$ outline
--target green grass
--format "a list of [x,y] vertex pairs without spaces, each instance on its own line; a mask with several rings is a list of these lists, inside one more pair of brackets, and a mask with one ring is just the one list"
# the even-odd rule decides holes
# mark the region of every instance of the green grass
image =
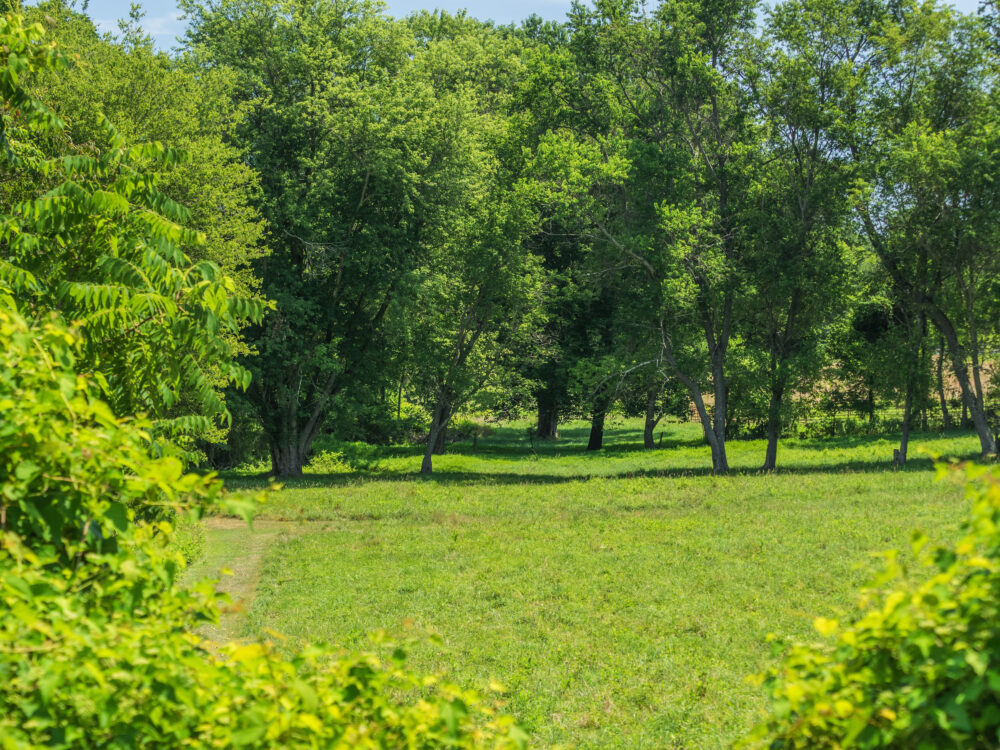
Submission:
[[[915,452],[919,445],[947,455],[971,456],[979,444],[971,435],[916,435],[911,450],[916,459],[903,472],[891,468],[892,438],[850,438],[782,443],[777,473],[761,475],[762,442],[731,442],[732,475],[716,478],[694,424],[665,425],[662,450],[643,452],[639,424],[625,421],[606,431],[606,451],[587,454],[585,426],[564,427],[558,443],[537,444],[533,455],[522,428],[500,429],[473,448],[460,444],[436,459],[433,479],[419,478],[419,448],[386,449],[363,470],[305,476],[272,495],[265,514],[268,519],[320,521],[269,546],[245,628],[248,635],[267,627],[297,638],[365,648],[367,633],[380,628],[395,633],[430,630],[442,636],[443,646],[425,640],[411,647],[411,667],[445,673],[455,681],[484,690],[492,678],[507,686],[506,705],[539,744],[561,743],[583,748],[721,748],[750,728],[763,705],[761,694],[745,680],[771,661],[767,633],[813,640],[812,619],[848,608],[876,564],[873,553],[906,544],[917,526],[941,541],[950,536],[965,511],[960,488],[934,481],[931,461]],[[235,488],[258,483],[235,475],[228,480]]]

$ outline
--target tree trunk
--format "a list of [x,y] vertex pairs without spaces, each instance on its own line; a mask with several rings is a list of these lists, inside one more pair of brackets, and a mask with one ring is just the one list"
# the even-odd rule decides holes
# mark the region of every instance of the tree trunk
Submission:
[[298,477],[302,475],[305,458],[299,450],[297,441],[294,436],[288,436],[283,440],[270,442],[270,448],[272,467],[272,474],[281,477]]
[[436,406],[432,416],[432,421],[429,432],[421,467],[421,474],[429,474],[433,472],[432,459],[439,437],[443,432],[447,424],[448,414],[449,408],[442,397]]
[[713,422],[712,429],[715,439],[714,443],[710,442],[712,449],[713,471],[717,473],[728,473],[729,468],[726,450],[726,424],[728,393],[727,384],[724,375],[724,364],[723,357],[721,353],[713,358],[713,376],[715,403],[713,410]]
[[894,452],[894,463],[900,466],[905,465],[907,458],[908,445],[910,433],[912,414],[912,407],[915,376],[912,370],[908,375],[906,385],[901,440],[899,449]]
[[587,449],[589,451],[600,450],[603,446],[603,439],[604,425],[606,413],[606,407],[602,407],[595,411],[592,417],[591,429]]
[[867,397],[867,407],[869,424],[874,423],[875,417],[875,405],[873,388],[869,387]]
[[542,439],[554,440],[558,438],[557,426],[558,422],[558,409],[555,404],[539,398],[538,409],[537,436]]
[[775,383],[771,391],[768,414],[767,441],[764,464],[762,470],[771,471],[776,468],[776,459],[778,442],[781,428],[781,409],[784,387],[784,383]]
[[944,389],[943,375],[944,355],[945,357],[944,341],[943,337],[939,337],[939,348],[937,362],[937,386],[943,421],[943,429],[948,430],[952,428],[951,420]]
[[437,428],[432,426],[431,432],[427,443],[422,461],[420,473],[423,474],[431,474],[433,470],[432,460],[433,450],[433,440],[436,439],[437,433]]
[[647,392],[647,402],[643,437],[644,445],[644,449],[651,450],[655,448],[654,437],[654,431],[660,417],[656,413],[657,400],[661,389],[654,387]]
[[451,416],[451,410],[449,404],[443,404],[441,408],[442,409],[438,430],[433,443],[433,454],[438,455],[443,455],[446,449],[447,427],[448,422]]
[[[709,417],[700,386],[695,379],[680,369],[674,355],[669,339],[661,330],[664,353],[674,373],[687,389],[693,401],[701,423],[705,437],[711,449],[713,468],[714,473],[727,473],[729,469],[726,455],[725,440],[726,385],[723,371],[724,355],[717,350],[712,356],[713,376],[716,399],[714,421]],[[706,332],[706,338],[711,349],[713,345],[712,338]]]
[[996,443],[987,420],[983,402],[975,393],[969,379],[964,350],[958,339],[958,334],[946,315],[936,307],[932,307],[929,312],[934,323],[947,343],[954,374],[959,383],[965,405],[981,444],[981,456],[985,457],[996,453]]

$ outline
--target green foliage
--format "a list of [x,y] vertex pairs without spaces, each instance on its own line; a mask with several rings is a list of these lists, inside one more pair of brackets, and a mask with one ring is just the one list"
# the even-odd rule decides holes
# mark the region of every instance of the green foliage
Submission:
[[10,311],[0,311],[0,402],[6,414],[0,436],[0,458],[5,468],[0,486],[0,603],[0,730],[6,747],[158,746],[226,747],[517,747],[524,743],[508,719],[495,719],[471,694],[404,671],[401,652],[388,664],[366,654],[332,659],[330,652],[314,646],[286,659],[269,644],[212,646],[194,634],[199,624],[218,621],[220,601],[208,581],[186,590],[176,580],[185,560],[173,542],[175,514],[201,515],[207,508],[246,514],[254,507],[247,499],[225,497],[215,477],[184,474],[177,455],[150,456],[149,423],[116,419],[91,381],[75,372],[82,340],[55,322],[31,326]]
[[[17,188],[18,169],[57,183],[50,191],[18,203],[0,217],[0,241],[5,252],[0,303],[0,467],[0,740],[5,748],[38,747],[524,747],[524,737],[508,718],[498,718],[472,694],[405,671],[402,650],[385,663],[368,654],[339,656],[318,646],[285,656],[269,643],[214,645],[195,634],[203,624],[218,622],[222,600],[210,580],[184,588],[178,576],[199,544],[197,533],[176,534],[175,525],[187,526],[209,510],[250,518],[260,499],[226,495],[215,475],[184,474],[185,453],[144,417],[123,416],[141,409],[157,414],[176,404],[180,389],[195,390],[202,409],[219,414],[224,409],[201,367],[207,362],[244,387],[248,373],[232,364],[228,339],[241,319],[259,317],[261,305],[235,294],[235,283],[207,261],[191,265],[180,248],[200,239],[183,225],[187,212],[162,194],[143,165],[177,161],[181,155],[154,143],[129,148],[109,125],[106,148],[93,154],[50,159],[24,137],[26,125],[57,135],[59,123],[17,86],[17,75],[34,65],[54,68],[60,59],[39,47],[42,29],[7,15],[0,24],[5,102],[3,176]],[[185,430],[192,418],[180,417],[170,427]]]
[[22,15],[6,14],[0,18],[0,36],[5,44],[0,51],[0,98],[9,104],[9,110],[0,115],[0,146],[6,153],[7,157],[11,157],[10,129],[15,111],[21,119],[19,126],[35,130],[49,130],[59,126],[60,122],[51,110],[33,98],[23,85],[23,76],[37,69],[55,69],[66,65],[63,56],[56,51],[54,42],[44,42],[45,30],[41,23],[26,24]]
[[962,537],[956,545],[927,547],[927,536],[915,532],[912,545],[923,566],[912,572],[893,553],[886,556],[886,568],[862,598],[859,611],[843,622],[818,617],[814,627],[831,641],[818,646],[794,645],[784,656],[781,664],[761,677],[771,699],[770,716],[742,746],[781,748],[966,748],[995,746],[1000,738],[1000,521],[1000,472],[971,464],[950,469],[941,465],[938,474],[958,473],[966,478],[966,499],[972,503],[969,515],[962,525]]
[[[106,119],[101,125],[102,140],[92,152],[53,157],[47,153],[44,137],[59,137],[63,124],[41,104],[17,84],[19,72],[56,71],[66,60],[41,42],[42,26],[24,26],[16,15],[1,21],[0,38],[10,50],[4,69],[9,114],[3,114],[7,149],[0,156],[0,187],[9,187],[6,197],[19,197],[0,211],[0,238],[5,250],[0,266],[0,291],[8,303],[34,315],[54,312],[74,322],[84,342],[80,355],[83,369],[101,373],[101,384],[116,415],[143,412],[158,418],[173,417],[166,430],[176,434],[206,429],[208,418],[227,415],[219,390],[219,381],[246,387],[250,373],[234,362],[233,336],[243,321],[259,319],[264,305],[237,292],[234,282],[209,261],[191,262],[183,249],[200,245],[205,237],[189,227],[190,212],[160,191],[155,170],[187,161],[186,153],[153,141],[129,147]],[[195,408],[179,414],[172,410],[184,396]]]

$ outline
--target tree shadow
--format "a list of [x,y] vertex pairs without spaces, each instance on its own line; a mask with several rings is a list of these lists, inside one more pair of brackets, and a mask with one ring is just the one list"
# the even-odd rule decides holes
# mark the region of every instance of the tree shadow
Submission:
[[[322,487],[335,488],[370,483],[415,482],[455,485],[537,485],[560,484],[598,480],[619,480],[645,478],[668,479],[672,478],[725,477],[794,476],[828,474],[890,474],[928,472],[933,469],[934,459],[924,456],[916,456],[909,459],[904,467],[897,466],[888,461],[845,461],[837,462],[789,464],[768,472],[753,467],[738,467],[723,475],[716,474],[709,465],[635,469],[617,472],[573,473],[562,474],[540,473],[455,471],[440,469],[427,476],[417,471],[375,471],[363,470],[328,474],[318,473],[280,480],[284,488],[301,489]],[[266,487],[270,480],[267,476],[225,476],[229,489],[252,489]],[[978,454],[954,456],[963,461],[977,458]]]

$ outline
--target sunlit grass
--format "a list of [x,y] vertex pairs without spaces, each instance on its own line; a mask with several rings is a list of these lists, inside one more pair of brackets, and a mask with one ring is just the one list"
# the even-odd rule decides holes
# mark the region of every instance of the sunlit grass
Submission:
[[[762,442],[731,442],[732,476],[714,477],[695,425],[665,425],[662,450],[642,452],[640,426],[632,421],[612,426],[600,453],[585,453],[586,426],[564,428],[559,442],[531,444],[520,426],[498,430],[476,444],[458,444],[436,459],[433,478],[419,477],[420,448],[396,448],[365,455],[360,469],[308,475],[270,497],[266,518],[320,521],[269,548],[246,633],[268,627],[297,638],[364,647],[367,633],[382,628],[397,634],[430,630],[441,635],[444,646],[421,641],[411,648],[413,667],[445,672],[452,680],[486,689],[491,678],[507,685],[506,704],[539,743],[565,743],[581,747],[722,747],[754,723],[762,698],[744,679],[771,659],[767,633],[812,639],[811,620],[849,606],[875,564],[872,553],[906,544],[915,526],[943,539],[965,511],[960,489],[934,483],[931,461],[915,449],[968,457],[978,447],[975,437],[918,435],[911,450],[916,458],[904,472],[891,468],[892,438],[850,438],[782,443],[777,474],[761,474]],[[258,482],[232,476],[234,487]]]

